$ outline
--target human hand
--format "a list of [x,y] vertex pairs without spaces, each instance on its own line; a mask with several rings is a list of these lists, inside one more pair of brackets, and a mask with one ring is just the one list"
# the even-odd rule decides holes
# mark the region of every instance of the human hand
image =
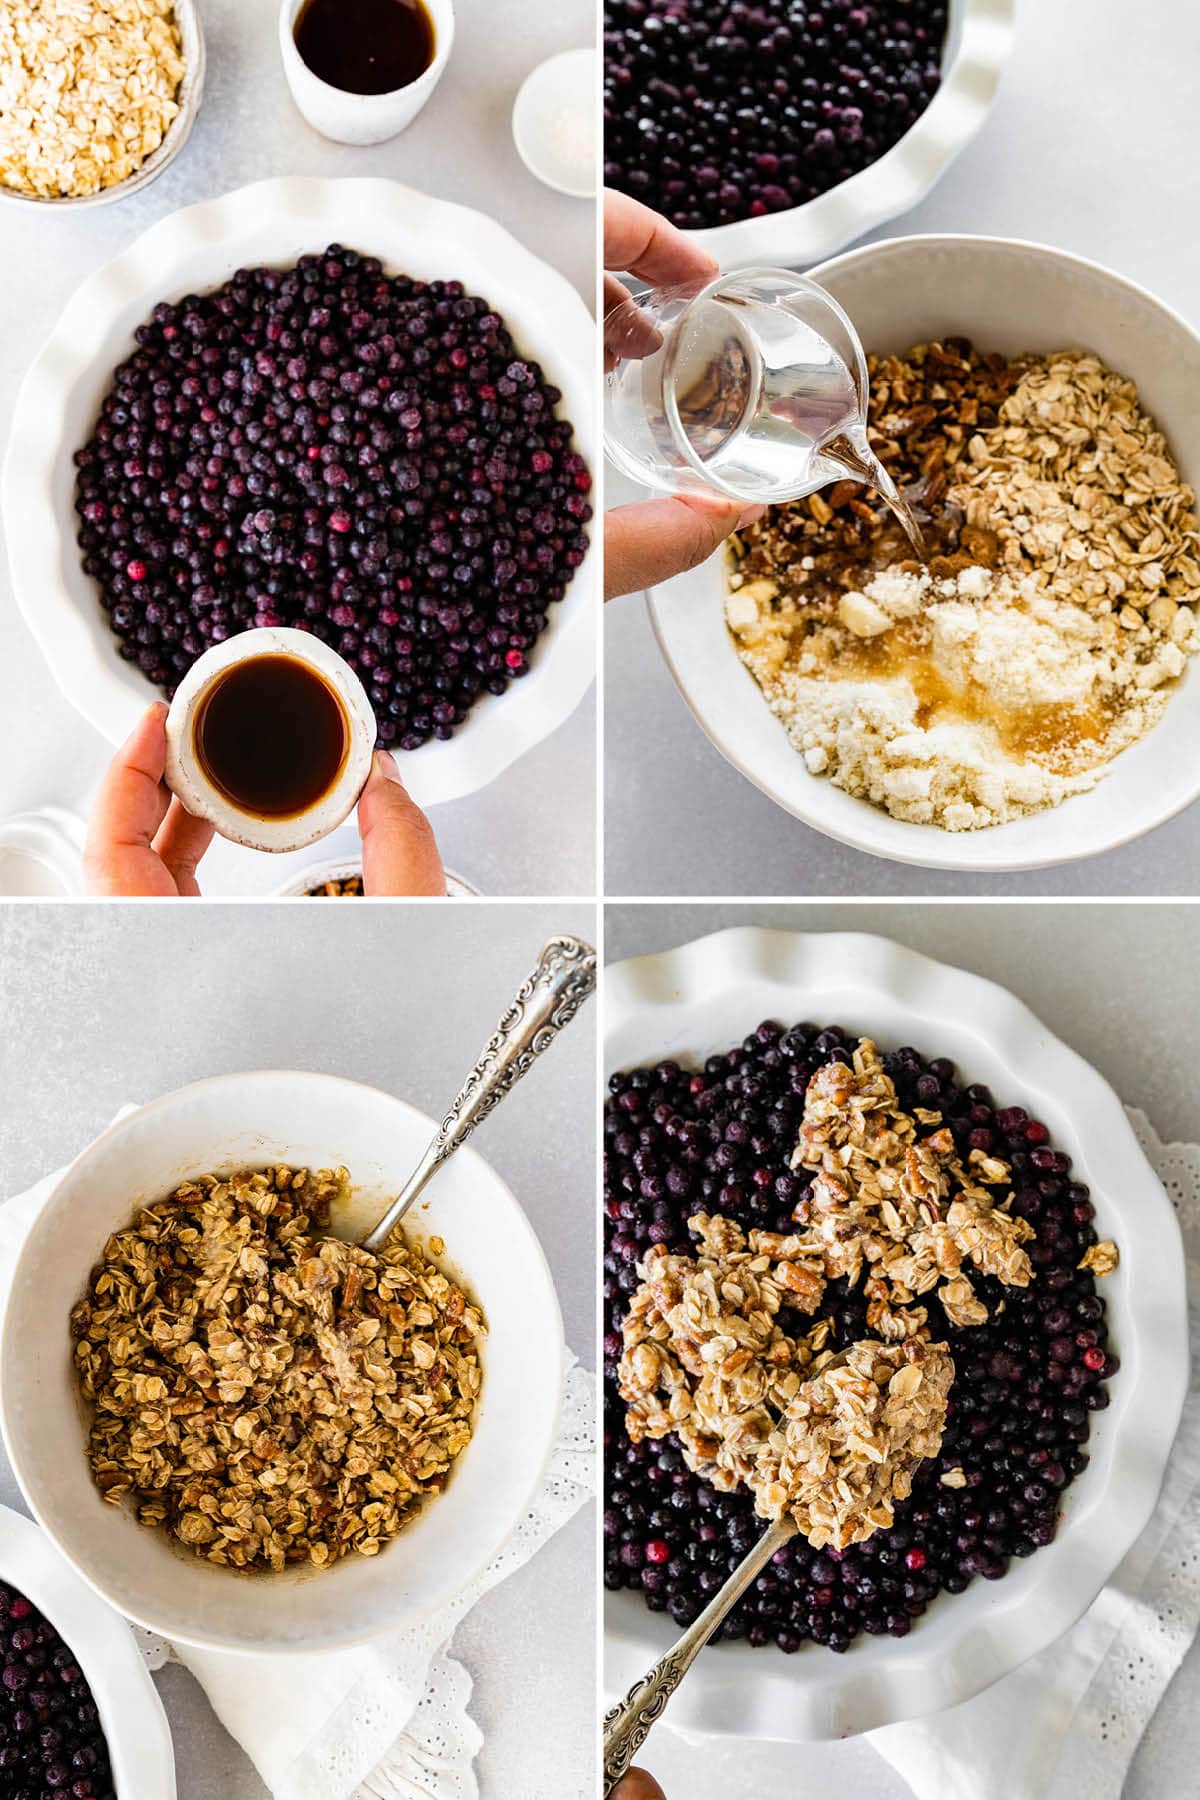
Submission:
[[[687,494],[614,508],[605,517],[605,599],[651,586],[706,560],[732,531],[763,515],[763,506],[748,506],[714,492]],[[657,286],[709,279],[719,271],[716,261],[666,220],[627,196],[606,189],[604,200],[604,261],[606,271],[621,270]],[[605,366],[614,366],[623,343],[628,348],[627,290],[611,273],[605,272]],[[624,329],[609,329],[615,313]]]
[[645,1771],[634,1769],[618,1784],[611,1800],[666,1800],[666,1796],[658,1783]]
[[85,883],[89,894],[134,897],[199,895],[196,870],[214,835],[212,825],[189,814],[178,799],[172,797],[164,781],[167,706],[160,701],[149,709],[108,767],[93,811],[84,854]]
[[391,752],[375,751],[371,772],[358,802],[358,822],[362,840],[364,893],[369,896],[445,896],[446,890],[444,870],[430,821],[406,792]]

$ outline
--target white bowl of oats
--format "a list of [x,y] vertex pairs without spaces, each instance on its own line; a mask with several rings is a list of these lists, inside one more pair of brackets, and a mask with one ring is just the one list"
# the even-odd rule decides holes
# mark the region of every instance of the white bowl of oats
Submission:
[[205,75],[205,44],[196,0],[12,0],[0,17],[0,195],[3,200],[60,207],[104,204],[145,188],[166,169],[186,143],[199,110]]
[[563,1367],[562,1325],[550,1275],[538,1242],[508,1187],[469,1146],[438,1174],[404,1228],[377,1256],[357,1247],[421,1154],[435,1123],[402,1101],[356,1083],[318,1074],[271,1072],[217,1077],[164,1096],[113,1125],[71,1165],[39,1216],[22,1251],[3,1325],[2,1432],[29,1509],[77,1571],[124,1616],[180,1642],[242,1652],[303,1651],[357,1642],[425,1619],[463,1590],[493,1557],[523,1515],[554,1442]]
[[900,485],[913,491],[932,520],[928,569],[861,510],[863,490],[845,484],[773,513],[719,558],[653,592],[649,607],[662,650],[692,710],[722,754],[790,813],[856,849],[918,865],[983,872],[1039,867],[1103,853],[1165,822],[1200,794],[1200,685],[1187,667],[1200,642],[1200,546],[1191,491],[1200,475],[1200,336],[1172,310],[1114,272],[1053,248],[1004,239],[950,236],[899,238],[846,254],[812,271],[852,316],[872,363],[872,441]]

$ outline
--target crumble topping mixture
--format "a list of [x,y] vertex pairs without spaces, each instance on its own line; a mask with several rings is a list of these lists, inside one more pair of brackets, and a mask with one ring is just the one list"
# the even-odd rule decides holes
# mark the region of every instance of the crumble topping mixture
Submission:
[[304,1560],[320,1568],[351,1552],[373,1556],[444,1483],[471,1434],[481,1382],[482,1315],[459,1288],[397,1231],[378,1255],[326,1234],[331,1206],[349,1193],[349,1173],[278,1168],[186,1182],[109,1239],[86,1296],[72,1312],[76,1370],[82,1393],[93,1409],[87,1450],[95,1483],[109,1502],[133,1501],[141,1524],[164,1528],[201,1558],[243,1569],[280,1569]]
[[[624,1321],[620,1382],[631,1440],[676,1435],[690,1467],[723,1492],[743,1483],[753,1491],[760,1515],[777,1520],[789,1511],[810,1543],[845,1547],[893,1524],[893,1502],[909,1497],[915,1467],[939,1449],[955,1367],[944,1343],[933,1343],[921,1296],[935,1290],[952,1325],[970,1327],[989,1317],[966,1272],[971,1268],[1016,1288],[1028,1285],[1034,1272],[1023,1246],[1034,1230],[989,1191],[1009,1182],[1009,1165],[974,1149],[964,1163],[939,1113],[904,1111],[872,1041],[862,1039],[849,1066],[835,1061],[817,1070],[809,1084],[792,1166],[814,1172],[810,1195],[796,1207],[794,1234],[742,1229],[727,1217],[698,1214],[690,1223],[701,1239],[694,1255],[674,1255],[655,1245],[639,1268],[641,1280]],[[820,1316],[828,1282],[843,1277],[867,1293],[867,1323],[880,1339],[858,1342],[837,1358],[829,1348],[830,1321]],[[815,1321],[797,1332],[795,1314]]]
[[734,644],[811,771],[909,821],[965,831],[1025,816],[1097,784],[1117,755],[1162,718],[1171,689],[1200,643],[1200,536],[1191,489],[1180,478],[1162,434],[1140,407],[1134,385],[1082,351],[1005,360],[981,357],[961,339],[869,361],[876,418],[869,432],[872,449],[926,519],[936,552],[924,569],[851,482],[772,512],[735,540],[726,615]]

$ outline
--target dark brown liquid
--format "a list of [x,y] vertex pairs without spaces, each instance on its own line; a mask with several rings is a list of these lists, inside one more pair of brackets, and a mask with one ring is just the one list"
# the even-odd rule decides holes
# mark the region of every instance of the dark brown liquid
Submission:
[[206,777],[238,810],[267,819],[293,817],[307,810],[332,789],[342,770],[349,748],[349,726],[341,702],[326,681],[299,660],[281,653],[248,659],[218,675],[201,698],[192,732],[197,759]]
[[343,91],[366,95],[392,92],[416,81],[433,62],[435,53],[435,28],[422,0],[305,0],[295,21],[294,40],[302,60],[319,79]]

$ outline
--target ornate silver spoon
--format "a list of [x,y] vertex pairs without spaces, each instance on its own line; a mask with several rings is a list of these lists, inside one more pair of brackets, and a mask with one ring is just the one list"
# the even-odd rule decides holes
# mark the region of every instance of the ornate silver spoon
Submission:
[[596,986],[597,953],[584,941],[566,935],[550,939],[543,947],[535,967],[521,985],[418,1164],[376,1226],[361,1242],[369,1250],[379,1250],[435,1173],[503,1099],[576,1014]]

